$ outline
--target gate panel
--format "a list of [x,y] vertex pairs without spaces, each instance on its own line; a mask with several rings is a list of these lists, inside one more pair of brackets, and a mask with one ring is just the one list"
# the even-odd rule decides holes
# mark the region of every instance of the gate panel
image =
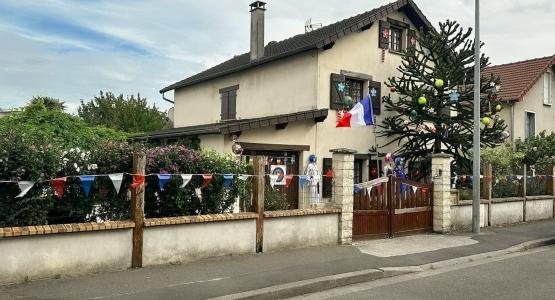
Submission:
[[[393,223],[392,235],[400,235],[421,232],[431,231],[433,218],[432,210],[433,200],[432,196],[433,192],[431,184],[424,184],[417,182],[399,178],[394,178],[390,182],[394,191],[393,195],[395,204],[394,211],[392,215]],[[416,186],[416,191],[412,188]]]
[[381,238],[389,236],[390,228],[390,212],[389,212],[387,183],[380,183],[379,186],[374,186],[368,194],[368,189],[364,188],[354,194],[353,227],[353,238]]

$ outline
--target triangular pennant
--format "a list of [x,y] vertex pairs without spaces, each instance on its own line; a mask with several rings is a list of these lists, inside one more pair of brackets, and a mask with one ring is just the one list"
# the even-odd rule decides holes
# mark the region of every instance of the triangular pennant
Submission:
[[305,184],[306,186],[307,176],[305,175],[299,175],[299,184],[302,190],[303,189],[304,189]]
[[411,186],[414,194],[415,193],[416,193],[418,189],[418,187],[416,186]]
[[204,174],[206,175],[202,175],[203,179],[202,185],[201,188],[205,188],[211,183],[213,179],[213,175],[211,174]]
[[381,185],[377,185],[376,188],[378,194],[381,195],[382,191],[382,186]]
[[113,185],[116,191],[116,194],[119,194],[121,187],[123,179],[123,173],[116,173],[114,174],[109,174],[108,176],[112,182]]
[[522,180],[523,176],[522,175],[518,175],[515,177],[519,180]]
[[144,184],[145,180],[145,176],[143,175],[133,175],[133,181],[131,185],[129,186],[134,189],[135,189],[139,187]]
[[277,174],[269,174],[270,182],[271,187],[274,188],[274,186],[276,183],[279,175]]
[[54,189],[56,197],[60,200],[63,196],[65,187],[67,181],[67,177],[62,177],[60,178],[56,178],[51,180],[51,184]]
[[230,174],[227,174],[223,176],[224,178],[224,186],[225,188],[229,188],[231,187],[233,183],[234,175]]
[[422,193],[427,193],[428,192],[428,188],[421,188]]
[[239,179],[243,181],[246,181],[250,176],[251,175],[242,174],[244,175],[239,175],[238,178]]
[[325,175],[325,177],[332,178],[334,178],[334,176],[335,178],[334,173],[332,169],[328,169],[328,170]]
[[361,191],[361,187],[358,185],[354,185],[354,193],[357,193]]
[[95,176],[92,176],[89,175],[85,176],[79,176],[80,181],[85,195],[87,197],[89,196],[90,190],[95,179]]
[[19,180],[18,185],[20,189],[20,193],[15,197],[17,198],[22,197],[28,193],[32,188],[34,186],[35,182],[29,181],[20,181]]
[[171,180],[171,175],[167,174],[158,174],[159,183],[159,187],[162,192],[164,190],[164,186]]
[[367,194],[370,195],[374,186],[369,186],[365,189],[367,190]]
[[405,183],[401,183],[400,188],[400,192],[405,193],[407,190],[407,185]]
[[192,175],[190,174],[182,174],[180,175],[182,179],[182,183],[180,187],[180,188],[184,188],[190,181],[192,179]]
[[285,186],[288,187],[290,186],[293,179],[293,176],[291,175],[287,175],[285,178]]

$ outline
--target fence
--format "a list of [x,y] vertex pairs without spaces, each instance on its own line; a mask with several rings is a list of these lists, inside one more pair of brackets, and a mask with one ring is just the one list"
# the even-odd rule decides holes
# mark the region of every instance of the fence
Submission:
[[[146,201],[146,188],[157,188],[156,183],[148,187],[143,184],[131,190],[131,220],[15,227],[0,227],[0,283],[9,283],[33,279],[57,277],[61,274],[68,275],[178,262],[185,262],[205,257],[235,254],[244,254],[310,246],[336,244],[338,240],[340,210],[336,208],[264,211],[266,186],[263,157],[254,160],[254,173],[247,182],[253,185],[248,195],[252,212],[221,213],[186,216],[175,216],[149,217],[161,211],[148,211]],[[134,156],[133,175],[144,174],[144,156]],[[291,230],[291,228],[302,228],[302,230]]]

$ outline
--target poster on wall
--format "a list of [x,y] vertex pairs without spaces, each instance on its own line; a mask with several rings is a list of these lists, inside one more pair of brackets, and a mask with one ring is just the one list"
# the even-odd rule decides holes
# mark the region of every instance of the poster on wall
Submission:
[[286,183],[285,176],[286,178],[286,166],[284,165],[271,165],[270,168],[270,173],[273,175],[277,175],[274,185],[285,185]]

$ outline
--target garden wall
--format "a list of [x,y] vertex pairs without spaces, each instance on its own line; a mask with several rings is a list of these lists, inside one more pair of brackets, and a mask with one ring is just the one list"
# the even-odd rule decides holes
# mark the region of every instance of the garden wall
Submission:
[[109,222],[105,223],[89,223],[62,225],[31,226],[27,227],[0,228],[0,284],[7,283],[13,283],[60,276],[74,275],[105,271],[122,270],[131,267],[132,239],[133,222]]
[[[129,221],[111,222],[0,228],[0,284],[16,283],[31,280],[106,271],[122,270],[131,267],[132,261],[134,223]],[[161,264],[186,262],[214,256],[251,254],[256,252],[257,214],[251,213],[222,214],[149,219],[144,220],[142,266],[148,266]],[[273,212],[266,212],[264,220],[263,251],[271,251],[282,249],[334,244],[338,243],[338,229],[339,209],[308,209]]]
[[268,251],[324,245],[338,244],[339,217],[338,213],[324,214],[311,214],[315,211],[305,210],[301,210],[297,212],[303,215],[294,215],[295,211],[265,212],[264,233],[264,250]]
[[[519,223],[525,221],[532,221],[549,219],[554,217],[554,202],[555,200],[553,196],[546,195],[544,196],[534,196],[506,198],[493,199],[490,201],[482,200],[481,209],[481,227]],[[472,205],[471,201],[464,200],[455,205],[451,205],[451,225],[454,230],[469,230],[472,226]]]

